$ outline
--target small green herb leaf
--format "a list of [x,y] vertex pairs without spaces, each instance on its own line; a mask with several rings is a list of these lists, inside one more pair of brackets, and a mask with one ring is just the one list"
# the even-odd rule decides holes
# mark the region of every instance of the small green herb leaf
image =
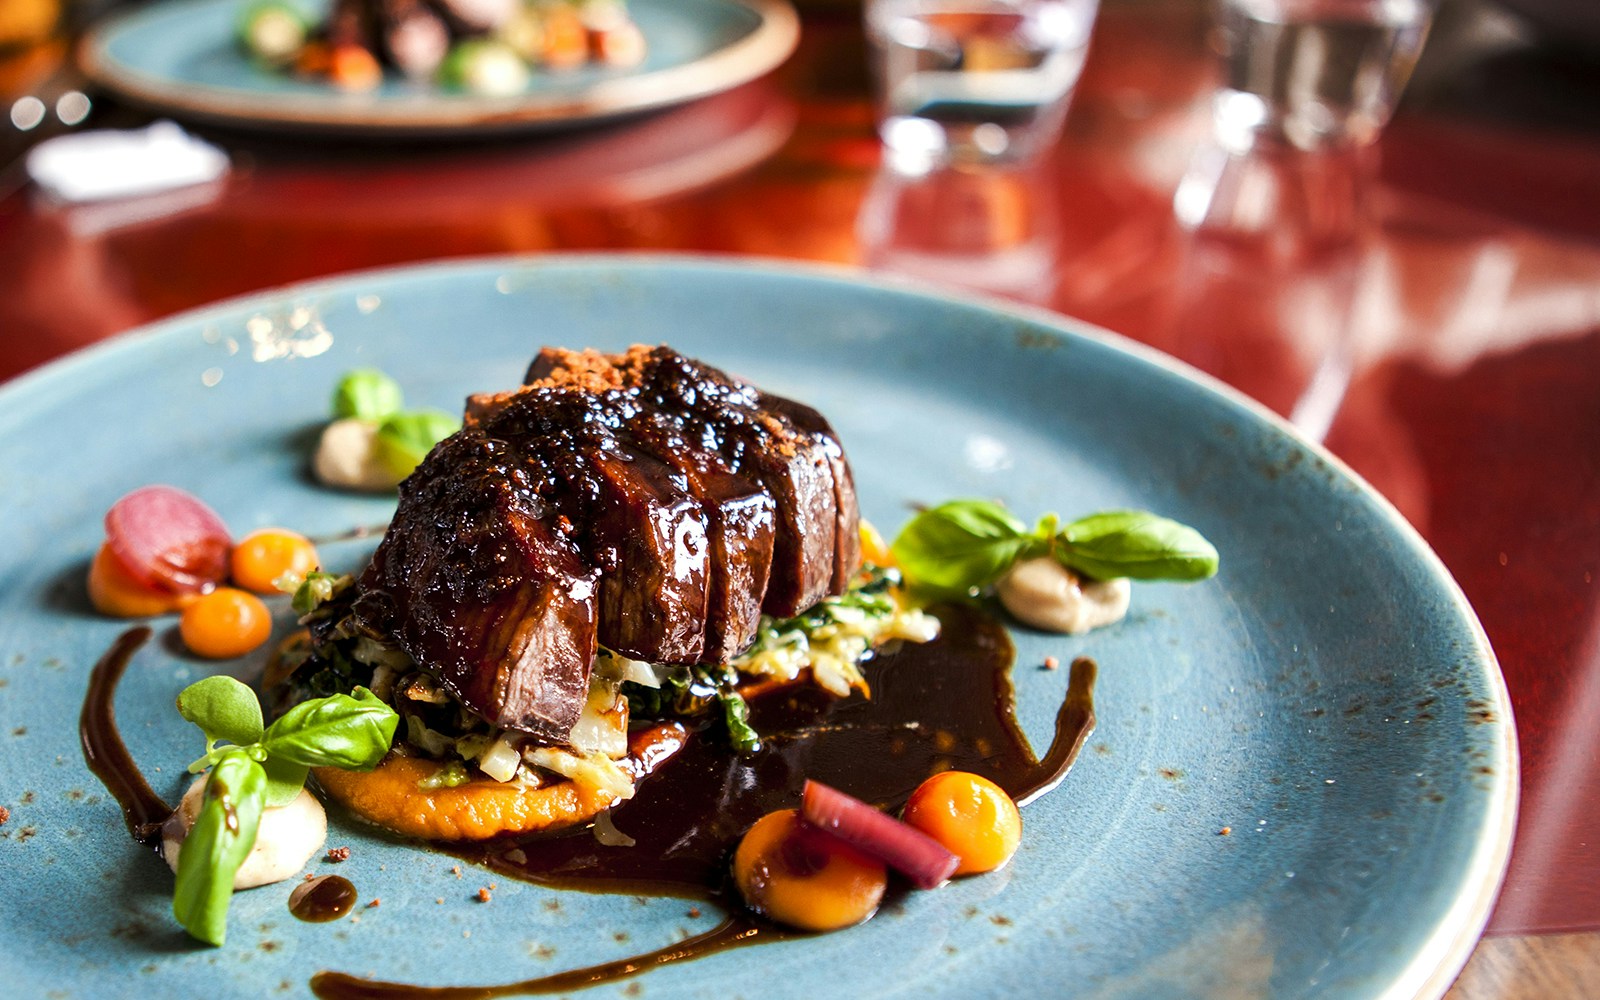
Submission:
[[261,762],[265,773],[267,783],[265,788],[266,806],[272,808],[285,806],[296,799],[302,790],[308,774],[308,767],[303,764],[268,756]]
[[357,369],[346,373],[335,388],[331,402],[331,409],[335,419],[352,418],[372,422],[380,421],[399,412],[403,404],[402,389],[392,378],[377,369]]
[[254,846],[265,801],[266,776],[261,766],[242,751],[231,751],[220,758],[207,781],[199,813],[180,850],[172,911],[180,924],[196,939],[219,946],[225,941],[227,908],[232,895],[234,876]]
[[391,474],[398,478],[408,475],[437,443],[460,428],[460,420],[435,409],[392,414],[384,419],[379,427],[374,444],[377,457]]
[[1061,530],[1052,552],[1063,565],[1097,579],[1121,577],[1144,580],[1202,580],[1216,574],[1220,562],[1217,551],[1198,531],[1178,522],[1144,511],[1112,511],[1094,514],[1071,522]]
[[1043,546],[1040,540],[1030,535],[1025,525],[997,503],[979,500],[954,500],[919,513],[898,533],[891,550],[908,583],[915,587],[951,594],[963,594],[994,582],[1024,553]]
[[348,770],[369,770],[378,764],[390,747],[399,717],[391,708],[365,687],[356,687],[353,696],[341,694],[305,701],[292,708],[269,727],[260,742],[271,760],[314,767],[330,766]]
[[225,740],[241,746],[252,744],[261,738],[263,731],[263,717],[257,697],[249,687],[236,679],[223,675],[215,675],[198,681],[184,689],[177,698],[177,707],[182,717],[198,726],[204,733],[209,743]]
[[719,690],[718,697],[722,705],[724,717],[730,738],[736,749],[741,753],[752,753],[760,748],[760,736],[748,722],[749,711],[748,704],[738,692],[730,688]]
[[353,580],[348,574],[340,576],[319,571],[311,571],[295,590],[290,605],[297,614],[305,615],[315,611],[318,606],[334,597],[337,592]]

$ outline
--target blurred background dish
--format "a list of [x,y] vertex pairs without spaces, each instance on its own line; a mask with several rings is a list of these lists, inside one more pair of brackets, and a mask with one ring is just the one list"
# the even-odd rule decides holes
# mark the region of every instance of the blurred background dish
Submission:
[[628,6],[648,48],[643,62],[630,70],[586,66],[560,72],[535,72],[522,91],[502,97],[456,92],[390,75],[372,91],[355,93],[257,65],[235,44],[235,26],[242,6],[239,0],[173,0],[111,17],[92,28],[80,46],[80,63],[93,81],[131,102],[189,120],[240,127],[332,131],[345,135],[413,136],[509,133],[589,123],[665,107],[725,90],[767,73],[790,55],[798,39],[798,20],[787,0],[635,0]]

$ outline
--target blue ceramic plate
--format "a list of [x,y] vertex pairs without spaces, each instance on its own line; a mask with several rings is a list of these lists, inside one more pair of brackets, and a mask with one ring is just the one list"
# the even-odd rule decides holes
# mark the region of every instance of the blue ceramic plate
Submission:
[[[167,0],[107,20],[90,33],[80,48],[80,61],[92,78],[126,98],[181,117],[239,127],[310,129],[350,134],[455,136],[570,126],[668,106],[727,89],[767,73],[790,55],[798,39],[798,19],[786,0],[630,0],[629,8],[646,39],[648,55],[642,65],[627,70],[590,67],[568,72],[536,72],[524,93],[502,98],[444,92],[430,83],[407,82],[391,74],[373,93],[345,93],[329,85],[256,66],[234,42],[235,19],[250,0]],[[321,9],[318,0],[306,0],[308,9]]]
[[[318,968],[438,985],[512,981],[648,951],[712,926],[681,901],[563,892],[501,881],[490,905],[473,898],[485,875],[455,877],[451,857],[382,837],[335,815],[329,841],[354,853],[338,870],[382,905],[331,925],[300,924],[287,913],[284,883],[236,896],[226,949],[194,947],[172,924],[167,869],[130,841],[115,804],[83,766],[75,727],[88,669],[125,626],[89,611],[82,582],[109,504],[140,484],[168,482],[202,495],[236,530],[287,523],[316,536],[386,519],[391,502],[327,492],[304,478],[308,441],[343,370],[373,364],[394,374],[417,404],[455,409],[468,392],[513,387],[540,344],[617,348],[661,341],[821,407],[849,447],[866,516],[892,531],[916,501],[991,495],[1028,514],[1150,507],[1199,527],[1224,554],[1220,576],[1201,585],[1138,585],[1128,620],[1080,639],[1016,632],[1018,716],[1037,748],[1046,743],[1067,677],[1039,667],[1046,655],[1097,659],[1099,726],[1063,786],[1027,809],[1024,846],[1007,870],[918,895],[848,932],[727,952],[592,990],[595,997],[1038,996],[1119,997],[1409,997],[1441,994],[1481,929],[1506,861],[1518,783],[1514,736],[1501,677],[1475,617],[1434,556],[1390,507],[1334,460],[1252,405],[1154,354],[1065,319],[860,281],[844,273],[666,258],[541,257],[376,272],[284,289],[173,318],[16,381],[0,392],[0,473],[6,540],[0,563],[0,802],[12,811],[0,835],[0,975],[17,996],[300,996]],[[116,701],[122,732],[159,793],[175,797],[199,737],[171,708],[178,690],[216,668],[154,642],[135,659]],[[370,541],[325,548],[336,569],[358,565]],[[258,660],[221,667],[246,677]]]

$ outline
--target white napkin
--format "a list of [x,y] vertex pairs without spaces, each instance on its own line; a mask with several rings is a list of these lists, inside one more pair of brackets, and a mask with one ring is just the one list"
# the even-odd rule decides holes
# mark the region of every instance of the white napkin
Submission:
[[219,149],[190,135],[172,121],[158,121],[141,130],[99,130],[58,136],[37,145],[26,157],[28,175],[48,194],[63,202],[88,202],[145,195],[210,182],[222,177],[229,169],[228,157]]

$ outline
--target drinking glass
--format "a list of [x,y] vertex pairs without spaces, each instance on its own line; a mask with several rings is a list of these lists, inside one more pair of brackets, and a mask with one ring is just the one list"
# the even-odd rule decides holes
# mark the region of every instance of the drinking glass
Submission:
[[1388,122],[1425,41],[1432,14],[1429,0],[1220,0],[1218,34],[1223,81],[1212,101],[1213,136],[1196,154],[1174,197],[1174,213],[1188,228],[1308,234],[1313,242],[1346,239],[1361,210],[1360,200],[1372,159],[1366,152]]
[[1423,46],[1432,14],[1428,0],[1222,0],[1218,31],[1225,78],[1213,106],[1218,139],[1237,152],[1258,136],[1268,135],[1301,150],[1371,143],[1390,118]]
[[879,128],[888,167],[908,176],[959,164],[1011,164],[1030,159],[1055,141],[1086,56],[1098,0],[866,0],[865,17],[878,89]]

